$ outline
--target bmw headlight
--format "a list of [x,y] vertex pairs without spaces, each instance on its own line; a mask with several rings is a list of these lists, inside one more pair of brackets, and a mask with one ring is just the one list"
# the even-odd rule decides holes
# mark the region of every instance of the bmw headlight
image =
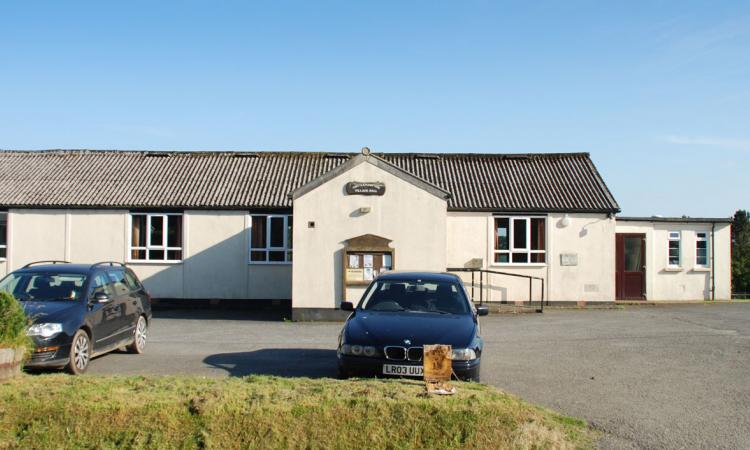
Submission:
[[39,336],[46,339],[54,336],[62,332],[63,330],[62,324],[58,323],[42,323],[38,324],[35,324],[29,327],[27,331],[27,336]]
[[375,357],[379,356],[380,352],[375,347],[369,346],[343,344],[341,347],[340,352],[345,355]]
[[466,361],[473,360],[477,358],[476,352],[472,349],[468,348],[461,349],[453,349],[451,359],[457,361]]

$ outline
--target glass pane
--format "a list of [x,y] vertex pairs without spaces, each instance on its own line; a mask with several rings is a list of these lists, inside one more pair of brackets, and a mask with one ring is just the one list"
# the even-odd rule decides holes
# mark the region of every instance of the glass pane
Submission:
[[528,256],[530,256],[526,253],[513,253],[512,256],[512,262],[515,263],[528,263]]
[[168,222],[167,233],[167,245],[170,247],[182,247],[182,215],[173,215],[167,217]]
[[150,238],[151,239],[150,244],[154,246],[162,246],[164,241],[163,240],[163,228],[164,224],[163,220],[163,216],[151,216],[150,219],[151,219]]
[[137,247],[146,247],[146,215],[132,215],[131,245]]
[[707,241],[697,241],[696,243],[697,249],[706,249],[707,247]]
[[[266,224],[267,216],[252,216],[251,233],[251,248],[266,248]],[[260,260],[265,260],[265,253],[264,256]]]
[[0,213],[0,245],[7,245],[7,213]]
[[523,249],[527,248],[527,242],[526,229],[527,219],[513,219],[513,249]]
[[494,259],[496,263],[508,263],[509,261],[509,254],[507,253],[496,253]]
[[168,250],[167,253],[167,259],[170,260],[177,261],[182,260],[182,251],[180,250]]
[[530,248],[533,250],[545,250],[545,218],[531,218],[531,237]]
[[149,250],[148,253],[148,259],[151,260],[164,260],[164,250]]
[[266,252],[264,251],[251,251],[250,253],[250,257],[251,261],[258,262],[265,262],[266,260]]
[[669,249],[671,250],[675,249],[679,249],[680,241],[676,240],[670,240],[669,243]]
[[509,219],[505,218],[496,218],[495,221],[495,226],[496,230],[495,237],[495,250],[509,250]]
[[272,217],[270,227],[271,228],[270,243],[269,247],[276,248],[284,248],[284,235],[286,231],[284,228],[284,217]]
[[145,260],[146,258],[146,250],[132,250],[131,253],[131,259],[136,260]]
[[140,288],[139,284],[136,278],[129,272],[125,272],[125,278],[128,288],[132,290],[136,290]]
[[638,237],[624,237],[624,270],[627,272],[642,272],[642,239]]
[[[292,216],[289,216],[287,220],[287,248],[289,249],[293,248],[293,220]],[[291,257],[289,260],[291,261]]]
[[534,263],[545,263],[546,258],[545,257],[545,253],[532,253],[531,256],[531,262]]
[[5,247],[1,247],[0,250],[0,258],[6,258],[7,256],[7,248]]
[[269,261],[280,262],[284,262],[285,260],[285,252],[283,251],[273,251],[269,252]]

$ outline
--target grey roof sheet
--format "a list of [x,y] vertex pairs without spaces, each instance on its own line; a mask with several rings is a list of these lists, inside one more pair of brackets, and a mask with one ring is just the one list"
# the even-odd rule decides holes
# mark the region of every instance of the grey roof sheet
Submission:
[[[205,208],[228,209],[274,208],[291,208],[289,193],[338,166],[357,153],[269,152],[167,152],[75,150],[51,150],[47,151],[0,151],[0,207]],[[619,207],[587,153],[535,154],[442,154],[376,153],[388,162],[451,193],[448,205],[450,210],[618,212]]]

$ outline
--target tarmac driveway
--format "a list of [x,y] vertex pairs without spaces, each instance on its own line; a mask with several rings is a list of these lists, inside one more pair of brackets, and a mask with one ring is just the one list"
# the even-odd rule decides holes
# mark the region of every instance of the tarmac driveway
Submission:
[[[584,418],[605,434],[600,443],[601,448],[750,448],[750,304],[721,304],[653,307],[634,307],[617,310],[551,311],[540,314],[490,316],[481,320],[486,343],[482,372],[483,381],[566,414]],[[341,323],[290,323],[264,320],[228,313],[203,311],[194,313],[162,312],[153,321],[149,345],[145,355],[109,354],[91,361],[90,374],[194,374],[212,376],[244,376],[252,373],[318,377],[336,376],[335,347]]]

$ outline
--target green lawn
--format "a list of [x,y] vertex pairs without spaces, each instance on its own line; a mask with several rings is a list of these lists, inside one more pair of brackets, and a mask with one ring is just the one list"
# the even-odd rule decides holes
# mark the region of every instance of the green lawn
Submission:
[[586,448],[592,446],[593,435],[583,421],[563,416],[529,404],[489,386],[473,383],[456,383],[459,393],[448,397],[426,396],[421,382],[394,380],[345,380],[265,377],[257,376],[221,379],[192,377],[77,377],[56,374],[22,377],[0,386],[0,448],[182,448],[187,449],[278,448],[346,449],[473,448]]

